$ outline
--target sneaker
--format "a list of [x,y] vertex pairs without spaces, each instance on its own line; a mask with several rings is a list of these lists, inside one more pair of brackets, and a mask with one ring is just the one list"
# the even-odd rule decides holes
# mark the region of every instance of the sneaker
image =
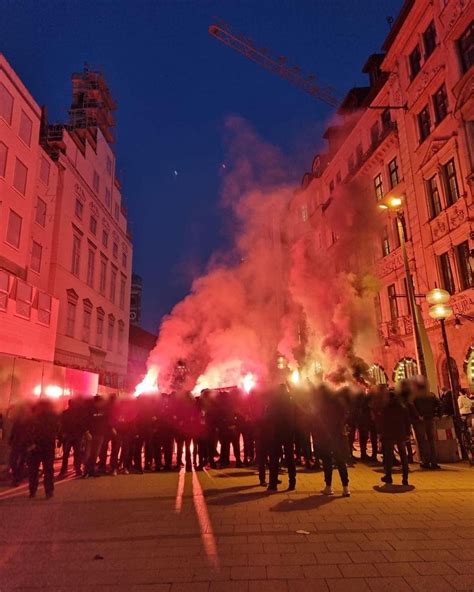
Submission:
[[129,469],[125,468],[123,471],[123,472],[125,475],[129,475],[130,473]]
[[345,497],[350,497],[351,495],[351,493],[348,486],[344,486],[342,496]]
[[53,498],[53,494],[52,492],[48,492],[45,496],[46,499],[49,499]]
[[118,474],[118,473],[117,469],[113,469],[111,473],[113,477],[114,476],[117,476]]
[[390,475],[386,475],[382,477],[381,476],[381,481],[387,484],[392,484],[393,482],[392,476]]
[[332,487],[333,486],[327,485],[326,486],[321,492],[324,495],[328,496],[332,496],[334,495],[334,491]]

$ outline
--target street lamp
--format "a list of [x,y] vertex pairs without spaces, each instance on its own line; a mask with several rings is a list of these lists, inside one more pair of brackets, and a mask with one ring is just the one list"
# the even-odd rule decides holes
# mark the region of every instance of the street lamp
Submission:
[[447,319],[453,316],[454,312],[452,307],[449,303],[451,296],[446,290],[435,288],[426,294],[426,301],[430,304],[429,313],[430,317],[440,322],[444,349],[447,363],[448,375],[452,397],[454,413],[459,418],[459,409],[457,399],[457,394],[455,391],[456,382],[455,382],[451,364],[451,360],[445,324]]
[[398,236],[403,258],[404,268],[406,279],[406,286],[410,315],[412,319],[416,357],[419,372],[426,377],[431,390],[437,390],[437,378],[436,374],[433,354],[420,309],[416,302],[415,294],[409,265],[403,221],[403,216],[402,209],[404,200],[401,196],[391,195],[382,200],[378,205],[381,209],[393,211],[396,217]]

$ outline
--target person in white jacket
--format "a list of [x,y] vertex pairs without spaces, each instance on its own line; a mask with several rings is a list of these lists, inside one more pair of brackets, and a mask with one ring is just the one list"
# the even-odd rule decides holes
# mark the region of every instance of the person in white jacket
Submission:
[[461,416],[464,418],[466,418],[473,413],[474,400],[470,398],[467,389],[462,389],[458,398],[458,404]]

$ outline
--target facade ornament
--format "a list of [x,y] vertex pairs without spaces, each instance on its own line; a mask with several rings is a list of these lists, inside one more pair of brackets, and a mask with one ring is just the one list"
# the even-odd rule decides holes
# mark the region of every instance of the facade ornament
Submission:
[[430,224],[431,228],[433,240],[437,240],[445,235],[449,230],[447,222],[445,216],[439,216]]
[[468,4],[468,0],[459,0],[456,2],[451,2],[452,12],[448,20],[447,29],[450,30],[454,25]]
[[449,213],[449,222],[451,229],[456,229],[466,220],[467,216],[467,212],[463,206],[458,206],[456,203],[451,209]]
[[412,101],[412,104],[416,102],[418,98],[422,95],[428,85],[431,81],[437,74],[440,70],[444,69],[445,65],[441,64],[429,71],[423,72],[420,77],[418,85],[416,88]]
[[83,189],[79,183],[75,183],[74,187],[74,191],[76,198],[77,198],[84,204],[86,201],[86,197],[84,189]]

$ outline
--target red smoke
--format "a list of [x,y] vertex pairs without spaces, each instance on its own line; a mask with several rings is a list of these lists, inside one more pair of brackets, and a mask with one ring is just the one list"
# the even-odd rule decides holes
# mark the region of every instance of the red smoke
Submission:
[[290,205],[295,185],[289,182],[282,156],[272,147],[262,142],[248,126],[236,117],[227,122],[226,128],[229,138],[229,157],[222,191],[222,207],[233,236],[233,247],[230,252],[216,254],[206,273],[194,281],[189,295],[174,307],[161,324],[157,343],[148,360],[148,384],[158,382],[159,388],[165,391],[173,388],[174,369],[178,360],[184,360],[187,368],[187,382],[183,386],[187,389],[239,385],[249,373],[261,381],[270,379],[276,366],[277,351],[283,353],[293,367],[299,366],[307,377],[315,363],[321,363],[327,375],[341,368],[350,370],[357,362],[357,354],[364,354],[373,332],[373,302],[376,286],[363,262],[367,260],[377,226],[375,222],[375,204],[353,186],[334,194],[333,202],[324,213],[320,226],[332,230],[342,238],[328,250],[319,247],[318,231],[312,229],[299,241],[290,240],[291,223]]

